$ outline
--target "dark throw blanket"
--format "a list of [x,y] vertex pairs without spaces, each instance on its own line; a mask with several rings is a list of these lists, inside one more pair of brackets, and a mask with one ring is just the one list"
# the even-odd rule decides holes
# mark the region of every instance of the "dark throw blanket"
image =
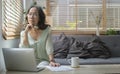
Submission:
[[80,58],[109,58],[111,55],[109,48],[105,45],[105,43],[101,41],[101,39],[97,36],[93,37],[93,39],[91,41],[87,42],[82,42],[78,40],[75,40],[73,44],[71,46],[69,50],[69,52],[67,56],[67,58],[75,57],[76,56]]

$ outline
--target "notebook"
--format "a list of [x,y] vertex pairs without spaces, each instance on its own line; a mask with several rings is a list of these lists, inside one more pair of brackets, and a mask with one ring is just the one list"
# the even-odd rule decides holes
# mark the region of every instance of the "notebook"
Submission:
[[40,71],[44,69],[44,67],[37,67],[37,63],[35,59],[34,49],[32,48],[2,48],[5,62],[6,68],[7,70],[22,71],[36,71],[34,72],[39,71]]

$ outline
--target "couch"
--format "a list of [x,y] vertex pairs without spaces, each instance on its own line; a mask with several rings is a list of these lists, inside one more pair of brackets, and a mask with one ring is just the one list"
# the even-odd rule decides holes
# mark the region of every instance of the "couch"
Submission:
[[[120,64],[120,35],[102,35],[98,37],[100,38],[102,42],[104,42],[107,47],[109,48],[111,55],[109,58],[80,58],[79,62],[80,62],[81,65],[88,65],[86,64],[90,65],[91,63],[91,65],[100,64]],[[69,38],[71,38],[72,37],[76,39],[77,40],[84,41],[88,41],[88,42],[95,36],[91,35],[65,35]],[[57,57],[57,59],[55,56],[55,61],[63,65],[69,65],[70,63],[69,62],[70,58],[64,57],[65,58],[61,58]],[[52,35],[52,38],[53,44],[56,44],[56,42],[58,39],[59,37],[60,39],[60,35]],[[58,42],[59,44],[59,41]],[[54,49],[55,51],[55,48]]]

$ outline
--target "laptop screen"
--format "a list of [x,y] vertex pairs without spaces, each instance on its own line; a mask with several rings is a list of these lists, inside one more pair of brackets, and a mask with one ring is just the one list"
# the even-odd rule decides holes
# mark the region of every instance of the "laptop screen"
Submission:
[[37,64],[35,59],[34,50],[33,48],[2,48],[5,62],[7,70],[15,70],[28,71],[32,71],[33,69],[33,71],[37,68]]

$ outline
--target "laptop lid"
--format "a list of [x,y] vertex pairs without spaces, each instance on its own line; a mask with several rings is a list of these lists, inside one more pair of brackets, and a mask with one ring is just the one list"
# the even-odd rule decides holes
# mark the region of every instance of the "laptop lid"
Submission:
[[45,69],[43,68],[39,68],[41,67],[37,68],[37,64],[35,58],[34,49],[32,48],[2,48],[5,62],[7,70],[11,70],[22,71],[39,71]]

